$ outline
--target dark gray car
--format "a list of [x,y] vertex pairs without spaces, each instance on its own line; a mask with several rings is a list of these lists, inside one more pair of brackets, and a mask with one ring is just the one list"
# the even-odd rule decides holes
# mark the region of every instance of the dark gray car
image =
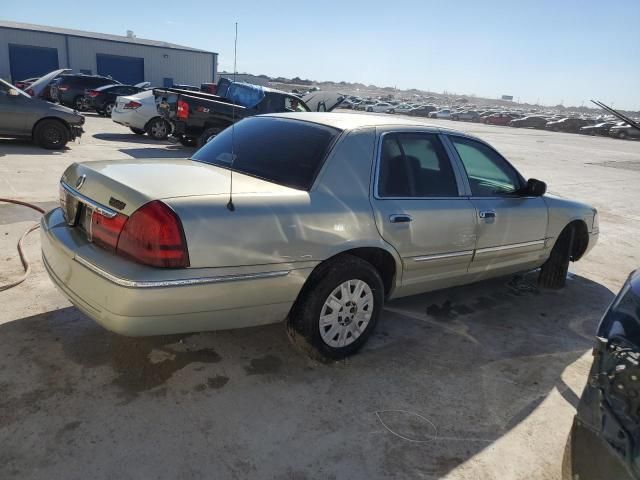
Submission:
[[0,136],[31,139],[41,146],[48,149],[61,149],[70,141],[82,135],[85,118],[74,110],[32,97],[8,83],[0,79]]

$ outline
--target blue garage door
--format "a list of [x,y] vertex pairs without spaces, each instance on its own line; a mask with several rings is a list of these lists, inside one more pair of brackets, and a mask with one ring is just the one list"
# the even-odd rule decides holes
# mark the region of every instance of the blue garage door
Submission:
[[24,45],[9,44],[10,71],[13,82],[29,78],[41,76],[59,68],[58,57],[58,52],[56,48],[41,47]]
[[101,54],[96,54],[97,64],[97,74],[104,76],[108,76],[125,84],[136,84],[144,81],[144,58]]

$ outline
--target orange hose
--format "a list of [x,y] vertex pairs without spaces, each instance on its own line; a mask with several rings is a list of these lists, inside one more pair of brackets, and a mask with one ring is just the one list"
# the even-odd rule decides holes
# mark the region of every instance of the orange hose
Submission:
[[[20,238],[17,246],[19,255],[23,266],[24,272],[21,277],[14,281],[4,285],[0,285],[0,291],[5,291],[18,285],[26,280],[31,270],[31,266],[24,251],[24,241],[27,235],[38,228],[41,224],[37,223],[31,226]],[[45,210],[35,205],[23,201],[1,198],[0,197],[0,202],[9,203],[24,206],[32,209],[44,214]]]

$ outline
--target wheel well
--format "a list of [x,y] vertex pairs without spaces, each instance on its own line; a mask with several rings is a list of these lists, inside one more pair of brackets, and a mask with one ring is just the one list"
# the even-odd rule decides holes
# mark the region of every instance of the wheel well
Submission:
[[396,274],[396,263],[393,257],[390,253],[383,249],[375,247],[362,247],[345,251],[331,258],[330,260],[334,259],[342,255],[351,255],[362,259],[373,265],[379,273],[383,282],[385,293],[385,297],[389,295],[394,285],[394,281]]
[[573,225],[574,229],[574,240],[572,252],[571,256],[572,261],[577,261],[583,256],[587,249],[589,241],[589,235],[587,226],[585,222],[581,220],[576,220],[569,225]]
[[588,246],[589,238],[588,229],[586,223],[582,220],[574,220],[567,225],[558,237],[559,240],[562,235],[567,234],[573,229],[574,236],[573,241],[571,255],[571,261],[577,261],[583,256]]
[[33,127],[32,130],[32,138],[36,137],[35,136],[35,132],[37,128],[43,121],[52,120],[56,121],[60,123],[66,128],[68,132],[70,132],[70,128],[67,122],[62,119],[58,117],[46,117],[39,119]]

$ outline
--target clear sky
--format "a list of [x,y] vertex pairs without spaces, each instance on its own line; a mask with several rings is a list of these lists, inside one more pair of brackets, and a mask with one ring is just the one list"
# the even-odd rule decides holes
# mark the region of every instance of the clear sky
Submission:
[[157,0],[152,2],[112,0],[99,1],[58,0],[51,2],[8,2],[3,5],[2,19],[124,35],[128,28],[140,37],[166,41],[219,52],[219,70],[232,70],[234,22],[239,22],[238,70],[256,74],[352,82],[492,97],[509,94],[520,100],[547,105],[586,105],[593,98],[627,109],[640,110],[640,0],[498,0],[333,1],[250,1]]

